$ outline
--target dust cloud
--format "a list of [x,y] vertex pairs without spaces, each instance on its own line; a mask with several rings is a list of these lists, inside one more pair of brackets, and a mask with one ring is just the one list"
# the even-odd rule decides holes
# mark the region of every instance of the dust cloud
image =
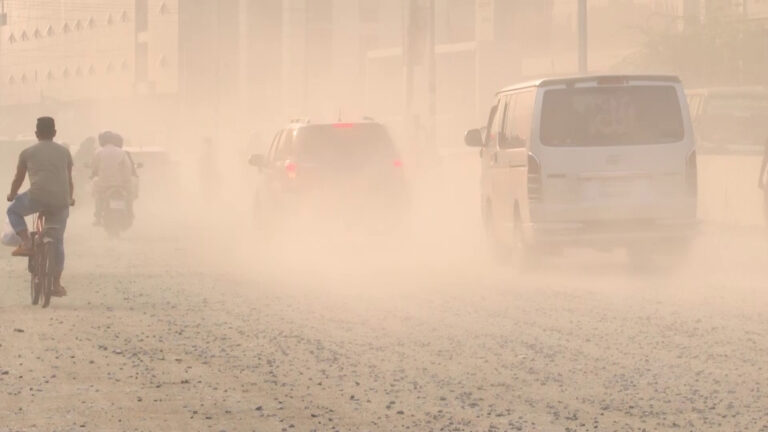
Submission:
[[[28,306],[29,275],[24,260],[0,257],[0,430],[528,431],[767,430],[768,246],[764,194],[757,186],[766,131],[761,109],[768,100],[760,91],[768,74],[768,58],[757,37],[764,33],[767,10],[749,0],[750,10],[718,11],[709,2],[589,1],[589,75],[668,74],[679,75],[687,89],[749,89],[745,104],[724,109],[740,112],[739,127],[759,130],[760,142],[737,143],[737,150],[704,151],[698,136],[698,232],[685,258],[636,263],[624,248],[547,250],[531,262],[494,253],[482,221],[481,151],[464,145],[464,131],[486,126],[496,90],[536,78],[578,75],[578,1],[491,1],[451,0],[391,2],[363,0],[141,1],[5,1],[0,23],[0,177],[10,184],[20,149],[32,144],[36,117],[55,116],[59,137],[75,157],[75,198],[66,235],[67,261],[63,282],[70,294],[45,310]],[[363,200],[335,201],[318,194],[322,206],[296,212],[276,224],[265,219],[259,193],[267,177],[248,160],[268,153],[276,134],[298,118],[313,124],[354,123],[367,118],[384,125],[394,141],[407,192],[407,205],[399,223],[381,226]],[[87,139],[107,130],[119,133],[140,167],[134,224],[116,239],[91,224],[93,205],[89,154],[77,157]],[[435,58],[430,61],[424,9],[433,3]],[[664,256],[663,244],[656,244],[649,256]]]

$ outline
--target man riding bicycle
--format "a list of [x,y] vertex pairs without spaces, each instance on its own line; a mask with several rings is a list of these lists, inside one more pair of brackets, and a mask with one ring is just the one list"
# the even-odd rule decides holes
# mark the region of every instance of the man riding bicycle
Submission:
[[[36,135],[39,142],[21,152],[16,173],[11,186],[11,190],[7,197],[8,201],[12,202],[7,211],[10,224],[21,240],[21,245],[13,251],[12,256],[29,257],[32,253],[32,243],[25,217],[40,212],[46,215],[46,224],[57,227],[55,236],[57,256],[55,260],[53,296],[61,297],[66,295],[66,291],[61,284],[61,276],[63,271],[65,258],[64,245],[64,234],[69,214],[69,207],[74,204],[72,174],[73,162],[69,150],[53,141],[56,135],[55,120],[50,117],[42,117],[37,120]],[[29,191],[18,193],[28,172],[30,183]]]

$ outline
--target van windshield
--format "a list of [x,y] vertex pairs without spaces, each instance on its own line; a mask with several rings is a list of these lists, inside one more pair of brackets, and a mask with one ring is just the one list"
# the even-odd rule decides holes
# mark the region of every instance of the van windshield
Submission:
[[682,141],[685,134],[681,107],[676,88],[672,86],[649,85],[645,86],[601,87],[554,89],[545,92],[543,102],[540,137],[544,146],[561,147],[624,146],[672,143]]

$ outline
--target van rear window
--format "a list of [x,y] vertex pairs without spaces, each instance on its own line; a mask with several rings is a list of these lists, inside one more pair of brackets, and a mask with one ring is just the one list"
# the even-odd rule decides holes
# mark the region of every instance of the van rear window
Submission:
[[676,88],[672,86],[647,85],[642,86],[600,87],[557,89],[548,90],[544,93],[540,134],[541,140],[545,146],[565,147],[622,146],[674,143],[683,140],[685,133],[681,106]]

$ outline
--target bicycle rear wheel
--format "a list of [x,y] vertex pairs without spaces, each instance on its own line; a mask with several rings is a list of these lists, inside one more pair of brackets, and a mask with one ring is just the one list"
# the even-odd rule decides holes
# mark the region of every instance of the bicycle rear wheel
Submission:
[[47,308],[50,304],[54,282],[54,269],[55,265],[54,260],[55,254],[54,243],[50,241],[44,241],[42,247],[41,266],[41,270],[39,273],[40,284],[42,289],[43,302],[42,307]]
[[[38,249],[35,247],[32,256],[28,258],[28,268],[30,275],[30,287],[31,305],[38,305],[41,295],[42,290],[41,287],[41,280],[39,276],[40,262]],[[33,248],[36,242],[36,232],[31,232]]]

